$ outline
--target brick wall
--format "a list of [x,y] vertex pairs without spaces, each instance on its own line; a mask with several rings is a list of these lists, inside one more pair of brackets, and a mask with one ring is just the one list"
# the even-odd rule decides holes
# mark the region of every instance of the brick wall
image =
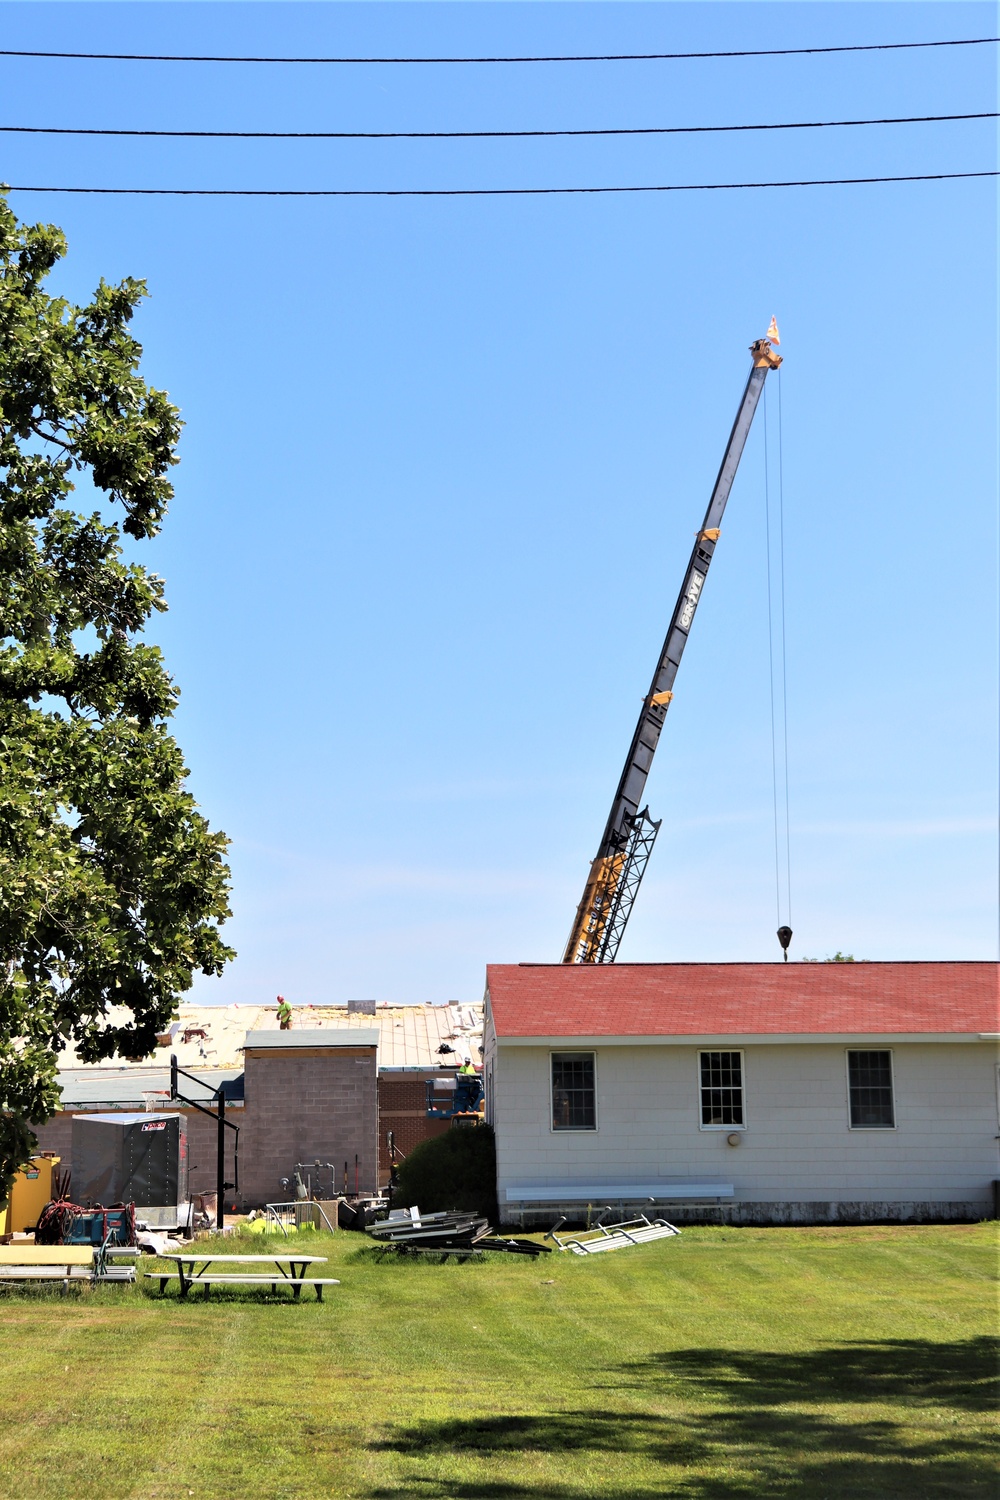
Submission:
[[338,1184],[342,1184],[343,1163],[347,1161],[349,1190],[354,1191],[356,1154],[361,1192],[371,1192],[377,1187],[378,1103],[375,1047],[337,1047],[326,1048],[247,1049],[245,1055],[245,1126],[241,1136],[241,1196],[247,1207],[294,1196],[294,1190],[281,1187],[281,1177],[293,1178],[296,1162],[335,1162]]
[[393,1131],[397,1149],[405,1156],[420,1142],[447,1132],[451,1124],[450,1120],[428,1118],[426,1111],[426,1082],[438,1075],[434,1072],[416,1077],[410,1075],[393,1077],[390,1073],[380,1075],[378,1082],[379,1122],[379,1162],[380,1182],[384,1185],[388,1180],[390,1165],[387,1144],[387,1133]]

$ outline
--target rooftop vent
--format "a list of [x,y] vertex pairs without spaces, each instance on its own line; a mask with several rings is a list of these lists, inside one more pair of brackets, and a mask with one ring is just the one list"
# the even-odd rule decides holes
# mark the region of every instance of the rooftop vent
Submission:
[[369,1000],[349,1000],[347,1004],[348,1015],[355,1014],[376,1015],[376,1002],[373,998]]

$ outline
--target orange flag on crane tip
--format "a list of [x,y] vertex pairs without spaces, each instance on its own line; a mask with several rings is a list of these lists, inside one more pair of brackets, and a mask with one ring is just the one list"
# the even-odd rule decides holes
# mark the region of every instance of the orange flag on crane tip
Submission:
[[778,328],[775,317],[772,317],[765,337],[776,345],[780,345],[780,340]]

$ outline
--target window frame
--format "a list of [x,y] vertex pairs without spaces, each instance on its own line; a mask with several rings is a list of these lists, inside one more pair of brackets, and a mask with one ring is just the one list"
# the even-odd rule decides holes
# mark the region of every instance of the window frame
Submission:
[[[597,1132],[599,1128],[598,1095],[598,1055],[596,1049],[564,1047],[550,1050],[548,1054],[549,1112],[549,1133],[561,1135],[576,1134],[592,1134]],[[586,1126],[556,1126],[554,1106],[554,1057],[569,1054],[580,1054],[589,1056],[592,1060],[593,1070],[593,1104],[594,1124]]]
[[[697,1118],[699,1131],[729,1133],[746,1131],[748,1127],[747,1090],[745,1049],[732,1047],[705,1047],[696,1049]],[[707,1124],[703,1122],[703,1110],[701,1060],[704,1055],[723,1052],[739,1055],[740,1061],[740,1086],[742,1109],[742,1124]]]
[[[895,1131],[897,1127],[897,1106],[895,1081],[894,1048],[868,1046],[845,1048],[846,1105],[848,1129],[852,1131],[876,1131],[880,1132]],[[852,1053],[875,1052],[887,1054],[889,1061],[890,1098],[892,1114],[892,1125],[855,1125],[852,1120],[850,1058]]]

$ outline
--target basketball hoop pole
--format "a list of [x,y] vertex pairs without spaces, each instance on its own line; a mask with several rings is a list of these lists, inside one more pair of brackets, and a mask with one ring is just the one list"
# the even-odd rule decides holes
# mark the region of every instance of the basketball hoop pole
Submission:
[[[221,1080],[214,1097],[216,1108],[212,1110],[180,1093],[178,1083],[180,1075],[202,1087],[211,1087],[202,1080],[179,1067],[176,1056],[172,1054],[170,1060],[170,1098],[181,1102],[216,1120],[218,1128],[217,1151],[217,1227],[221,1232],[224,1228],[224,1204],[225,1190],[231,1187],[238,1191],[238,1145],[239,1127],[226,1119],[224,1085]],[[234,1152],[234,1182],[225,1182],[225,1129],[235,1131]]]

